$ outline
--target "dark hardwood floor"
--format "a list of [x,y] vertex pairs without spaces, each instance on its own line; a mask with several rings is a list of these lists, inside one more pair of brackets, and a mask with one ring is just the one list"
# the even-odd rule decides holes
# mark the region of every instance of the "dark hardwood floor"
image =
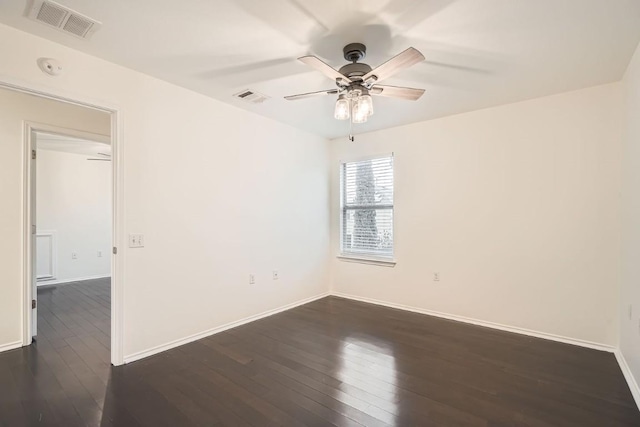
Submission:
[[39,331],[37,343],[29,347],[0,354],[0,424],[4,426],[41,425],[70,426],[90,425],[117,426],[330,426],[640,426],[640,414],[612,354],[331,297],[117,368],[109,366],[109,284],[107,280],[82,282],[39,291]]

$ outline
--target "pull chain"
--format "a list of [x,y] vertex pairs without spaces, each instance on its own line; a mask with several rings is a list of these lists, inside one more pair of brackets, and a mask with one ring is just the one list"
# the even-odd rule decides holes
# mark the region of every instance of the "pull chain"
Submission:
[[352,115],[353,115],[352,103],[350,100],[350,106],[351,112],[349,120],[350,124],[350,130],[349,134],[348,139],[350,142],[354,142],[353,127]]

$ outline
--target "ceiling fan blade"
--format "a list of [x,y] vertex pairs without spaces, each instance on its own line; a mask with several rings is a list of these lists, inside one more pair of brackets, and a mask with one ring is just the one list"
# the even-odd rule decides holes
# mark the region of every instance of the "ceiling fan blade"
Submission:
[[327,95],[338,94],[338,90],[336,89],[331,89],[329,90],[325,90],[321,91],[292,95],[283,97],[288,100],[295,100],[307,98],[316,96],[321,95]]
[[412,47],[411,47],[392,58],[363,76],[362,80],[366,82],[371,79],[375,82],[379,82],[392,76],[402,70],[410,67],[426,59],[419,51]]
[[424,89],[420,89],[404,87],[400,87],[383,85],[374,85],[370,91],[371,94],[376,95],[403,99],[408,100],[418,100],[422,96],[425,91]]
[[304,56],[304,57],[297,58],[302,62],[311,67],[324,74],[331,79],[335,81],[339,79],[343,79],[346,83],[350,83],[353,81],[342,74],[338,71],[315,56]]

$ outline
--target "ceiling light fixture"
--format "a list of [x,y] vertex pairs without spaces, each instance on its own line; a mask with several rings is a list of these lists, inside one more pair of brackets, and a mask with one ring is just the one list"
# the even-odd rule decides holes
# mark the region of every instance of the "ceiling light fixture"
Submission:
[[349,99],[347,99],[345,95],[341,94],[338,98],[336,102],[335,107],[334,117],[339,120],[346,120],[350,118],[350,113],[351,107]]
[[365,104],[358,99],[353,101],[352,116],[352,123],[356,124],[365,123],[368,118],[368,112],[365,108]]
[[[416,101],[425,93],[423,89],[389,86],[377,84],[383,80],[389,78],[401,71],[424,60],[424,56],[417,50],[411,47],[392,58],[375,69],[360,61],[366,57],[366,45],[359,43],[350,43],[343,48],[344,59],[351,62],[337,70],[324,62],[316,56],[305,56],[297,59],[321,72],[330,78],[335,82],[337,89],[333,89],[287,96],[284,99],[291,100],[303,99],[320,95],[339,95],[335,104],[334,117],[339,120],[346,120],[350,118],[350,124],[364,123],[374,112],[371,94],[375,95]],[[349,139],[353,141],[353,135],[350,134]]]
[[373,107],[373,103],[372,98],[369,94],[367,90],[366,93],[365,93],[359,97],[357,101],[364,113],[366,113],[368,117],[369,116],[373,115],[374,112]]
[[339,120],[346,120],[350,118],[352,123],[363,123],[367,121],[368,117],[373,114],[373,102],[368,90],[363,87],[351,87],[343,93],[339,95],[335,105],[334,117]]

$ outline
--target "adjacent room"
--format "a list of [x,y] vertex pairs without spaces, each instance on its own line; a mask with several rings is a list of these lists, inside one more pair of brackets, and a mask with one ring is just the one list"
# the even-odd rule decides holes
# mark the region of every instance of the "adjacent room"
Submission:
[[[89,347],[96,360],[100,360],[103,370],[107,372],[110,364],[111,274],[111,246],[112,228],[110,144],[108,135],[83,133],[85,137],[94,137],[95,141],[76,138],[63,134],[68,131],[78,135],[78,131],[61,128],[48,128],[61,133],[34,132],[36,170],[31,183],[35,203],[36,243],[33,247],[34,264],[36,272],[35,303],[31,335],[41,349],[56,342],[65,343],[58,351],[80,351]],[[108,125],[109,115],[95,114]]]
[[183,1],[7,0],[0,4],[0,285],[0,426],[640,426],[640,0],[372,0],[368,1],[256,0]]
[[108,143],[86,140],[64,135],[36,132],[36,149],[38,153],[36,165],[36,215],[38,251],[37,276],[38,286],[43,286],[106,278],[110,278],[111,228],[111,182],[110,147]]

